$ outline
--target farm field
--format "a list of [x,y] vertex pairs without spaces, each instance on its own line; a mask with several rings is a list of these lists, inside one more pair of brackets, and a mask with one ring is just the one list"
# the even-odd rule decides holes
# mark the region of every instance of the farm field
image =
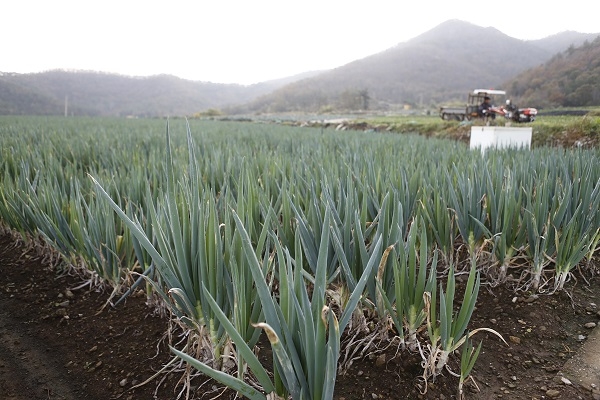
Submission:
[[[563,383],[557,374],[599,321],[598,248],[600,240],[600,154],[596,148],[536,148],[529,150],[470,152],[464,143],[414,135],[329,130],[235,122],[170,120],[150,120],[28,118],[1,117],[0,221],[3,233],[0,240],[3,350],[0,362],[0,388],[11,398],[151,398],[159,381],[156,398],[174,398],[188,392],[198,398],[232,398],[233,392],[197,373],[198,368],[256,399],[271,391],[295,398],[458,398],[458,386],[464,380],[464,398],[595,398],[590,389]],[[176,369],[137,389],[127,390],[170,362]],[[194,378],[186,382],[183,362],[175,354],[193,363]],[[472,355],[473,370],[460,363],[464,353]]]
[[[532,127],[534,132],[532,144],[534,147],[547,146],[555,146],[570,147],[576,145],[584,147],[592,147],[597,145],[600,127],[599,109],[589,110],[572,110],[574,112],[583,112],[588,114],[580,115],[555,115],[551,113],[567,113],[571,110],[546,111],[551,115],[541,114],[533,123],[517,123],[508,121],[502,118],[497,118],[492,124],[498,126],[505,126],[509,124],[515,126]],[[482,120],[474,119],[470,121],[443,121],[438,115],[416,115],[392,116],[370,116],[350,118],[349,125],[362,126],[368,129],[387,130],[394,132],[410,132],[442,138],[448,138],[468,142],[469,131],[471,126],[485,124]]]
[[[420,112],[404,114],[382,115],[375,114],[343,115],[305,115],[301,114],[246,116],[238,119],[291,125],[319,127],[323,126],[343,130],[356,130],[372,132],[409,133],[431,137],[451,139],[465,143],[469,142],[470,130],[472,126],[485,124],[482,120],[475,119],[470,121],[444,121],[436,113],[430,110],[431,115],[424,115]],[[514,126],[533,127],[532,147],[548,146],[557,147],[577,147],[588,148],[597,147],[600,141],[600,110],[596,106],[587,108],[571,108],[548,110],[543,110],[535,122],[518,124],[498,117],[492,124],[498,126],[504,126],[509,123]],[[231,117],[220,117],[228,121]]]

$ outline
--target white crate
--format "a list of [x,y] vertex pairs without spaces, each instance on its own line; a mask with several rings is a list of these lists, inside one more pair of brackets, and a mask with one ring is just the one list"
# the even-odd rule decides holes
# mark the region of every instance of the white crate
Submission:
[[480,149],[484,153],[486,148],[494,147],[495,148],[525,148],[529,149],[531,145],[532,131],[532,127],[507,127],[485,126],[471,126],[470,149]]

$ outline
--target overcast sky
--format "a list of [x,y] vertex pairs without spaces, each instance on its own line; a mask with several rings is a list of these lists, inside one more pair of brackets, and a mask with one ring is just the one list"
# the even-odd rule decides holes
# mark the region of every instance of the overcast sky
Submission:
[[200,1],[172,0],[166,1],[98,0],[4,0],[0,8],[2,19],[0,23],[0,71],[25,73],[56,69],[80,69],[143,76],[165,73],[188,79],[214,82],[249,84],[308,71],[334,68],[381,51],[419,35],[450,19],[459,19],[484,27],[493,26],[509,36],[520,39],[538,39],[567,30],[589,33],[600,32],[600,23],[592,0],[571,0],[560,4],[536,0],[510,1],[479,1],[467,0],[415,1],[283,0],[222,0]]

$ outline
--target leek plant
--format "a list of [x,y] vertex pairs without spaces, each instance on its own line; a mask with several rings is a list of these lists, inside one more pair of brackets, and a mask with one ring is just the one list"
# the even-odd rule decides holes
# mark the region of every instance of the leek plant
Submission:
[[589,266],[594,256],[600,249],[600,228],[598,228],[595,233],[595,235],[593,235],[590,243],[589,250],[586,256],[587,261],[587,265]]
[[[67,260],[71,260],[74,256],[77,240],[69,224],[73,207],[68,202],[74,200],[58,186],[54,178],[42,184],[36,178],[33,182],[27,181],[26,185],[21,187],[20,191],[16,193],[18,201],[13,204],[13,210],[18,216],[23,227],[30,233],[39,233],[49,243]],[[69,201],[60,202],[59,199],[68,199]]]
[[[274,297],[249,236],[239,216],[233,212],[237,230],[240,234],[243,250],[254,280],[263,310],[265,322],[257,322],[255,326],[264,330],[273,349],[274,365],[274,382],[269,379],[266,372],[232,324],[226,322],[227,316],[221,312],[215,301],[209,303],[240,351],[247,357],[249,367],[259,379],[266,394],[273,392],[280,398],[285,398],[289,395],[295,400],[328,400],[333,398],[337,365],[340,347],[340,337],[349,321],[354,308],[360,299],[370,271],[375,265],[375,257],[357,284],[339,320],[330,307],[326,305],[327,267],[329,240],[330,210],[326,209],[317,261],[317,268],[310,296],[302,268],[302,252],[299,235],[297,237],[297,253],[294,257],[275,240],[278,275],[279,279],[279,298]],[[210,376],[251,399],[266,399],[265,394],[259,393],[242,380],[219,372],[177,350],[173,349],[176,354]],[[376,248],[382,245],[379,241]]]
[[[250,265],[243,249],[242,236],[235,226],[234,218],[231,211],[227,210],[225,214],[225,220],[224,227],[232,227],[225,230],[225,250],[224,259],[231,278],[233,293],[232,309],[230,317],[237,332],[240,336],[242,341],[252,350],[259,340],[261,330],[252,324],[263,318],[262,307],[253,278]],[[252,189],[246,184],[240,185],[241,191],[238,196],[236,206],[237,212],[244,217],[244,226],[248,228],[247,232],[249,237],[256,238],[255,251],[258,257],[264,256],[261,268],[265,276],[270,269],[270,248],[269,239],[274,212],[272,207],[261,211],[267,215],[256,215],[248,210],[261,203],[256,193],[252,193]],[[238,351],[236,346],[237,377],[242,380],[246,377],[248,365],[243,353]],[[258,219],[264,220],[262,226],[257,225]],[[210,296],[210,292],[204,287],[207,297]],[[213,306],[214,313],[222,312],[221,308],[216,311]]]
[[521,248],[525,246],[525,225],[521,222],[522,193],[509,169],[505,169],[500,165],[501,169],[492,175],[489,170],[485,173],[487,182],[486,197],[488,224],[482,226],[488,239],[491,243],[494,262],[499,268],[497,282],[503,282],[506,278],[508,269]]
[[105,203],[85,199],[79,181],[72,181],[67,188],[60,185],[54,177],[41,182],[37,180],[23,187],[24,192],[18,194],[21,219],[27,224],[35,224],[35,230],[29,232],[39,234],[58,251],[66,262],[76,266],[81,260],[91,276],[85,284],[110,284],[114,289],[113,293],[117,292],[128,269],[134,264],[135,260],[129,237],[124,231],[120,221],[115,221],[113,214]]
[[[319,247],[316,272],[311,296],[309,296],[306,284],[301,270],[297,265],[301,265],[302,253],[298,252],[295,259],[284,249],[276,243],[279,272],[280,296],[278,304],[266,290],[266,286],[258,289],[263,307],[266,323],[258,325],[265,330],[273,348],[275,358],[274,363],[278,372],[276,375],[293,399],[332,399],[340,347],[340,337],[361,297],[369,275],[374,268],[378,260],[377,256],[372,257],[367,268],[358,281],[343,311],[339,320],[326,304],[327,270],[329,247],[329,232],[331,211],[327,207]],[[249,240],[244,240],[244,247],[246,254],[252,257],[252,249],[249,245]],[[261,281],[257,268],[252,268],[254,278],[259,286]],[[380,240],[376,245],[373,253],[377,255],[382,244]],[[239,218],[236,218],[239,230],[243,232]]]
[[287,247],[290,251],[294,252],[295,237],[294,228],[297,224],[295,221],[294,212],[292,206],[292,200],[290,197],[289,183],[288,178],[284,176],[281,183],[277,183],[277,190],[278,194],[276,199],[273,203],[273,208],[279,217],[277,221],[278,222],[276,230],[277,235],[281,240],[283,245]]
[[[382,202],[380,211],[373,226],[376,227],[373,241],[381,237],[383,241],[383,247],[388,252],[399,244],[404,242],[405,232],[408,223],[404,206],[402,200],[408,200],[400,198],[398,191],[393,191],[385,196]],[[382,262],[377,273],[377,281],[382,289],[387,293],[391,292],[394,286],[393,273],[388,267],[392,263],[387,261],[387,254],[386,261]],[[376,303],[378,314],[383,315],[385,310],[382,303],[375,301],[378,297],[379,293],[376,286],[375,280],[370,280],[367,287],[369,298]]]
[[[391,183],[392,191],[392,204],[402,204],[401,214],[394,217],[398,224],[403,229],[402,235],[406,236],[407,232],[403,230],[407,230],[418,211],[418,203],[422,196],[422,183],[425,179],[424,174],[424,168],[420,168],[408,171],[404,168],[399,171],[399,175],[394,182]],[[398,211],[395,207],[393,211]]]
[[476,266],[473,260],[465,288],[463,299],[458,312],[454,311],[455,290],[456,286],[454,269],[451,265],[447,280],[445,293],[440,283],[439,304],[439,311],[438,311],[436,290],[426,293],[425,297],[427,314],[427,330],[430,341],[430,353],[426,360],[424,376],[426,377],[439,375],[447,364],[449,355],[456,350],[471,336],[478,332],[483,330],[491,332],[503,339],[499,333],[489,328],[479,328],[472,331],[467,335],[464,334],[472,315],[476,302],[480,285],[480,274],[476,270]]
[[[350,322],[349,334],[342,343],[342,357],[339,370],[344,371],[356,360],[372,349],[374,339],[387,337],[388,323],[386,307],[381,294],[382,290],[388,293],[393,289],[393,276],[391,272],[389,258],[390,253],[402,238],[402,229],[401,225],[402,205],[391,201],[387,195],[383,201],[381,210],[372,223],[367,226],[362,225],[362,218],[356,211],[352,219],[351,209],[347,209],[344,222],[335,218],[331,228],[331,238],[341,270],[340,278],[330,293],[333,299],[344,309],[350,294],[355,290],[357,283],[368,269],[372,271],[367,276],[365,292]],[[370,269],[373,262],[380,266]],[[382,252],[384,244],[387,248]],[[381,246],[376,245],[381,242]]]
[[530,281],[531,287],[535,292],[539,290],[544,269],[550,262],[555,250],[555,231],[552,225],[552,216],[558,205],[551,197],[551,185],[550,181],[542,180],[538,178],[539,184],[536,186],[532,186],[530,190],[525,193],[526,200],[523,217],[526,231],[526,240],[527,244],[526,251],[528,257],[531,261],[530,273],[532,277]]
[[83,254],[88,264],[88,268],[92,268],[100,277],[115,287],[115,292],[121,286],[126,275],[133,267],[136,261],[136,257],[131,235],[121,220],[117,218],[107,202],[92,197],[87,201],[81,191],[80,185],[76,183],[74,191],[75,204],[72,208],[78,219],[70,221],[70,225],[80,244],[85,246],[85,250],[80,248],[76,250],[78,254]]
[[[323,208],[328,204],[318,200],[316,190],[313,186],[310,192],[310,197],[311,201],[308,202],[306,214],[301,208],[296,206],[291,200],[290,203],[295,215],[297,227],[305,254],[309,272],[315,275],[317,267],[319,243],[322,241],[323,227],[321,226],[323,219]],[[328,251],[327,274],[328,281],[332,281],[336,275],[336,268],[337,260],[333,251]],[[329,237],[329,231],[325,232]]]
[[[356,289],[361,276],[367,276],[366,287],[370,282],[374,282],[374,276],[377,272],[376,268],[371,268],[372,261],[381,258],[381,246],[373,246],[382,240],[372,243],[367,243],[364,238],[364,227],[361,223],[361,218],[358,213],[354,213],[354,218],[347,218],[343,224],[334,221],[331,225],[330,239],[334,246],[336,259],[338,259],[341,272],[338,280],[331,285],[328,293],[333,303],[337,304],[341,309],[346,309],[351,295]],[[379,317],[383,314],[373,315],[375,299],[368,295],[369,291],[364,287],[364,295],[356,306],[349,323],[347,335],[341,343],[341,359],[339,365],[339,370],[344,371],[348,369],[355,359],[362,357],[371,348],[372,338],[378,333],[374,326],[369,327],[369,319]],[[364,275],[368,269],[370,273]]]
[[[373,255],[374,247],[372,245],[382,238],[381,233],[376,233],[377,222],[380,214],[370,223],[365,223],[364,214],[355,210],[353,214],[348,208],[346,211],[346,217],[344,221],[334,222],[331,227],[331,239],[334,250],[334,254],[340,265],[342,283],[351,291],[353,291],[356,283],[364,273]],[[367,288],[367,299],[374,303],[375,296],[374,285],[374,278],[376,271],[372,271]],[[362,211],[367,210],[363,206]]]
[[461,173],[458,169],[456,165],[453,165],[453,178],[447,171],[447,179],[449,194],[449,204],[456,217],[456,223],[460,234],[464,242],[467,246],[468,252],[471,258],[475,258],[477,253],[483,245],[485,232],[483,228],[487,219],[487,213],[485,187],[485,183],[480,171],[473,171],[477,166],[470,166],[471,169]]
[[402,346],[407,346],[412,351],[417,350],[418,346],[417,332],[426,320],[426,315],[424,294],[435,289],[437,270],[437,254],[434,254],[430,264],[429,252],[426,232],[420,219],[411,225],[406,242],[402,242],[395,248],[392,263],[394,282],[393,291],[387,292],[380,286],[379,290],[387,311],[400,335]]
[[429,185],[426,190],[425,196],[421,204],[422,210],[422,214],[428,223],[428,228],[437,248],[442,255],[447,266],[454,262],[455,242],[458,233],[455,221],[455,214],[451,212],[443,195],[439,193],[439,189],[434,189],[433,185]]
[[[154,267],[151,256],[144,248],[136,237],[130,233],[128,228],[129,236],[131,239],[131,244],[134,250],[136,261],[141,270],[142,275],[134,283],[115,305],[119,302],[123,301],[126,296],[133,292],[137,286],[144,282],[145,282],[145,290],[147,301],[150,302],[152,298],[152,286],[150,281],[154,280]],[[150,238],[154,237],[152,228],[152,224],[149,223],[151,216],[149,210],[144,210],[140,208],[135,208],[133,204],[129,203],[128,213],[133,216],[137,220],[142,222],[138,226],[145,228],[146,237]],[[135,267],[131,269],[135,272]],[[144,278],[148,276],[149,280]]]
[[32,187],[36,187],[39,175],[37,173],[34,178],[30,178],[30,167],[27,163],[21,162],[20,168],[23,172],[22,174],[10,173],[11,168],[9,163],[5,161],[7,168],[4,172],[0,187],[0,217],[3,223],[10,229],[17,231],[24,240],[30,235],[35,234],[37,227],[35,217],[35,211],[33,211],[31,201],[27,194]]
[[[188,328],[198,335],[199,342],[188,343],[204,359],[210,360],[218,369],[225,368],[223,361],[224,352],[228,347],[228,338],[223,327],[212,311],[202,287],[205,286],[224,312],[230,313],[233,288],[231,274],[227,271],[224,259],[224,241],[214,197],[210,192],[202,192],[197,189],[200,183],[191,135],[188,130],[189,157],[190,161],[188,187],[176,185],[168,123],[165,170],[167,187],[163,198],[158,200],[156,205],[150,207],[151,220],[155,237],[150,239],[137,221],[133,220],[117,205],[96,180],[92,178],[99,196],[105,199],[128,227],[139,242],[152,258],[161,283],[152,281],[153,288],[164,300],[173,314]],[[189,340],[195,340],[191,335]]]
[[472,315],[473,310],[475,306],[480,285],[480,277],[476,270],[476,266],[472,264],[469,274],[465,289],[464,297],[457,315],[453,308],[455,297],[455,280],[454,269],[451,265],[446,286],[446,293],[440,284],[439,303],[439,348],[435,348],[438,346],[435,333],[431,338],[435,363],[435,375],[440,373],[447,362],[449,354],[460,347],[462,340],[466,340],[463,336]]
[[479,355],[482,345],[481,341],[477,347],[478,348],[474,348],[471,342],[468,332],[461,350],[460,372],[457,398],[460,400],[464,400],[465,398],[463,387],[465,382],[470,376],[470,374]]
[[356,285],[356,282],[362,273],[364,269],[361,259],[361,254],[365,254],[366,248],[363,248],[365,241],[360,241],[358,235],[363,235],[365,226],[357,210],[361,209],[358,197],[358,191],[355,186],[352,178],[348,176],[346,182],[346,187],[339,189],[338,196],[338,200],[334,201],[331,196],[327,193],[327,201],[332,213],[331,236],[331,240],[339,265],[341,272],[341,279],[351,292]]
[[555,231],[556,249],[555,266],[556,270],[555,283],[555,290],[562,290],[570,271],[587,256],[594,245],[599,229],[595,226],[596,214],[600,208],[600,180],[594,183],[586,180],[585,176],[580,180],[566,183],[565,188],[560,200],[561,205],[560,209],[572,207],[576,209],[565,212],[561,223],[554,226]]

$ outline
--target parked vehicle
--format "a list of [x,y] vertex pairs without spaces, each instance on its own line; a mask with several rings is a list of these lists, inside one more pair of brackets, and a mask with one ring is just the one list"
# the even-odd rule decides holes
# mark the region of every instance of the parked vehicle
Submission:
[[500,115],[515,122],[532,122],[536,120],[537,114],[537,109],[533,108],[518,108],[516,105],[512,104],[511,100],[507,98],[505,107],[496,108],[491,111],[495,112],[498,115]]
[[440,117],[445,120],[459,120],[457,121],[471,120],[477,118],[495,118],[495,116],[501,116],[515,122],[533,122],[537,115],[537,109],[533,108],[519,108],[512,104],[511,100],[506,100],[504,106],[493,106],[489,108],[487,113],[481,113],[479,107],[484,101],[485,97],[491,97],[493,100],[499,97],[506,97],[506,92],[502,90],[480,89],[475,89],[473,92],[469,93],[467,103],[465,107],[450,107],[442,106],[440,109]]

